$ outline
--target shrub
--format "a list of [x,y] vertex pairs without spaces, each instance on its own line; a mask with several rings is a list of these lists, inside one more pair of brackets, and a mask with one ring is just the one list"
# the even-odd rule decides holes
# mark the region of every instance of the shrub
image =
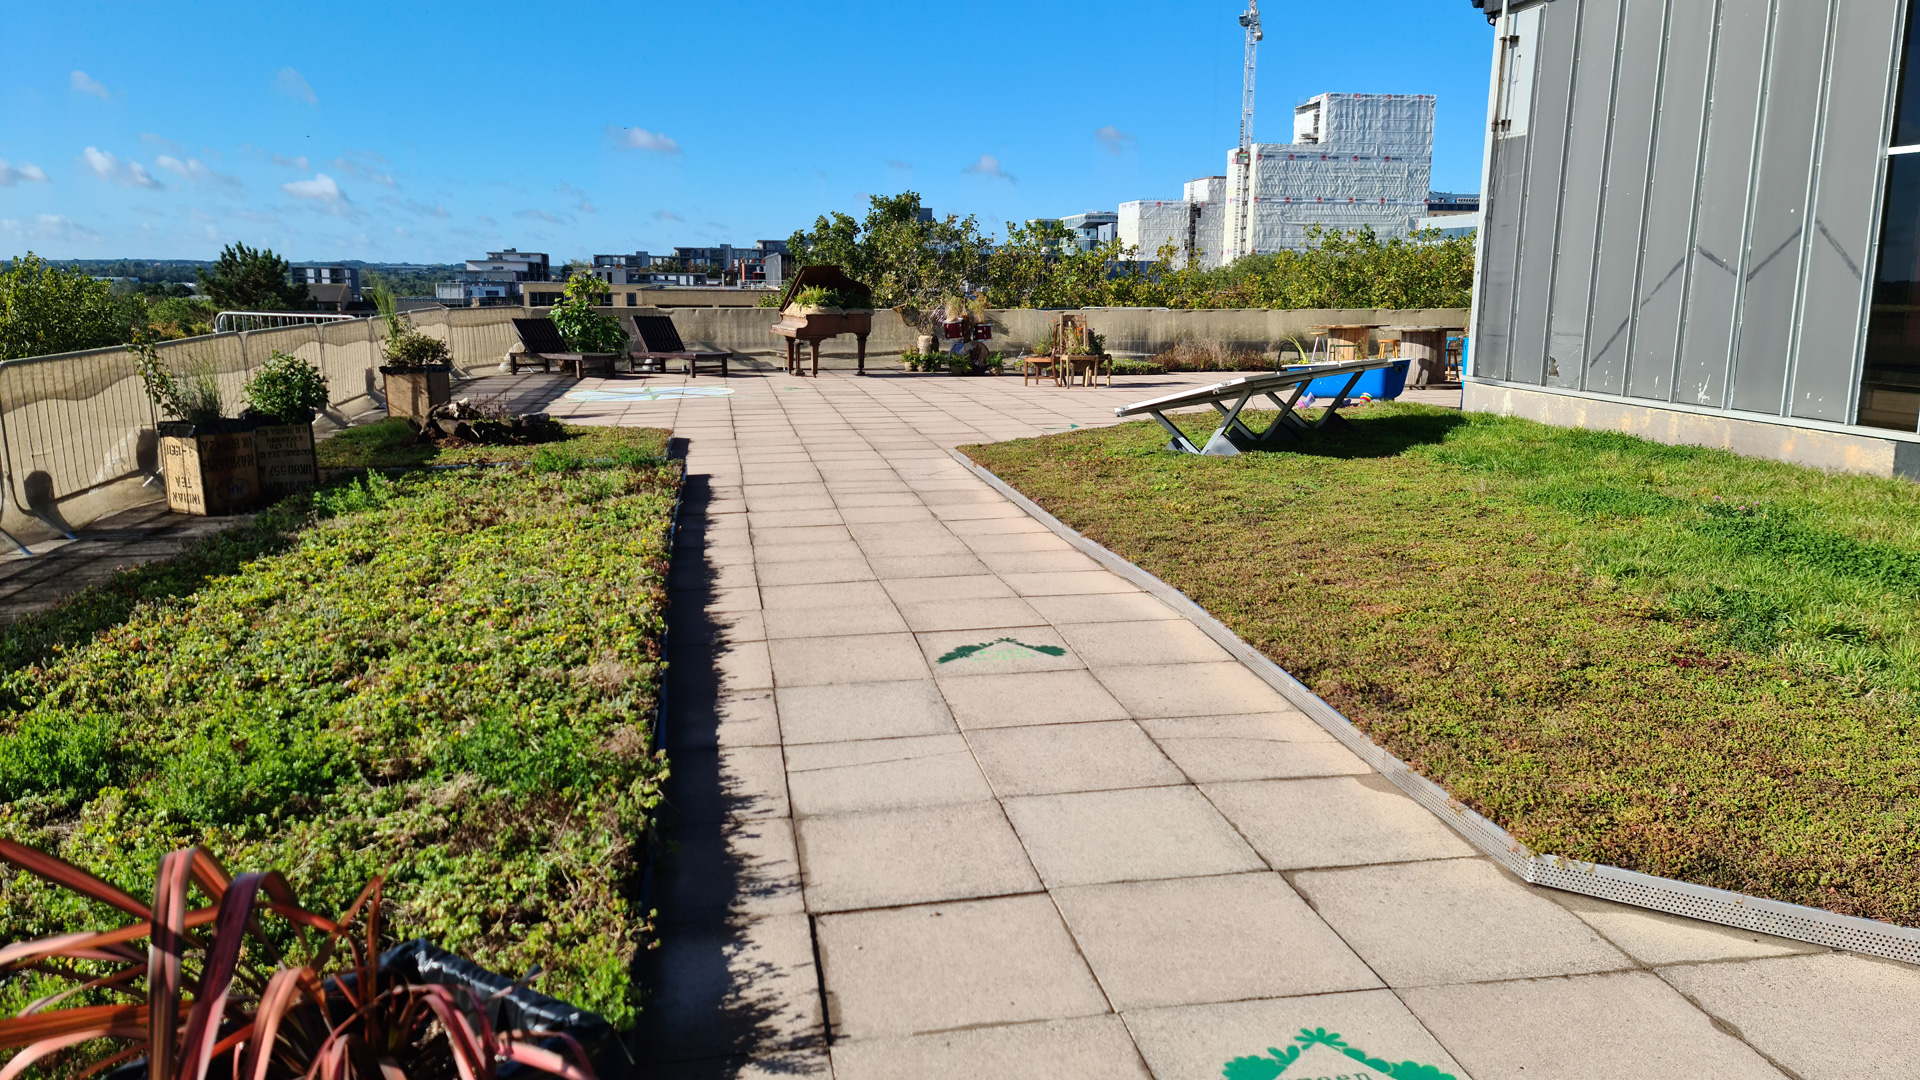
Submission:
[[549,316],[570,348],[577,351],[598,353],[617,352],[625,348],[627,336],[617,320],[593,310],[594,303],[606,300],[610,287],[585,271],[578,271],[568,280],[563,301],[551,307]]
[[250,412],[255,416],[284,424],[295,424],[307,421],[311,413],[324,409],[329,401],[327,380],[315,366],[300,357],[275,350],[245,387]]
[[142,339],[127,347],[134,357],[145,392],[154,405],[166,416],[200,427],[212,426],[227,415],[225,399],[213,363],[203,357],[191,357],[184,372],[176,372],[161,359],[157,347],[149,340]]
[[451,366],[452,356],[450,347],[447,342],[407,328],[400,335],[389,337],[382,345],[386,366],[401,371],[417,371]]
[[129,341],[138,301],[121,302],[108,283],[93,280],[87,273],[56,268],[29,252],[0,274],[0,360],[112,346]]

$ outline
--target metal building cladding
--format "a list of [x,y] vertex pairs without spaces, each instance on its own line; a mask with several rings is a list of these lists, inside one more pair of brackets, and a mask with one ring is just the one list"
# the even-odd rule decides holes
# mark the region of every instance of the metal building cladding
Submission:
[[[1920,422],[1920,152],[1920,89],[1909,0],[1526,0],[1502,12],[1499,0],[1475,0],[1498,26],[1467,406],[1631,430],[1720,432],[1668,441],[1714,441],[1770,456],[1909,474],[1920,461],[1913,434]],[[1824,458],[1792,447],[1811,430],[1893,439],[1882,464]],[[1750,421],[1772,425],[1771,447],[1756,447]]]

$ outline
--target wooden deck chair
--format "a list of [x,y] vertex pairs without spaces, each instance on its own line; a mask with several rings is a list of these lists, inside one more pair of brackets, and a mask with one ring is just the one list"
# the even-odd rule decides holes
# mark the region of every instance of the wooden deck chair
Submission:
[[516,332],[527,350],[528,357],[524,360],[516,354],[510,354],[510,373],[517,374],[520,366],[532,366],[537,359],[543,371],[551,372],[553,363],[558,361],[564,370],[570,365],[576,378],[583,378],[589,367],[602,368],[610,375],[614,373],[614,353],[581,353],[570,350],[552,320],[548,318],[513,318],[512,322]]
[[662,371],[665,360],[684,360],[686,375],[696,378],[702,367],[717,371],[722,378],[727,378],[730,353],[722,351],[699,351],[687,349],[670,317],[662,315],[632,315],[631,320],[637,347],[629,352],[630,370],[637,370],[644,364]]

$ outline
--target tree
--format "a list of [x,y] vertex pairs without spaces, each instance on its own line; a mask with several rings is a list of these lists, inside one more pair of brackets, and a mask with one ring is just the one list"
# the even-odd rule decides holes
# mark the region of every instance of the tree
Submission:
[[289,263],[269,249],[251,249],[242,243],[227,246],[213,267],[199,272],[199,279],[204,291],[217,308],[225,310],[264,311],[298,310],[308,303],[307,285],[291,283]]
[[131,297],[116,297],[108,282],[97,281],[85,273],[56,269],[31,253],[13,260],[11,268],[0,275],[0,360],[36,356],[123,344],[130,339],[134,326],[144,324],[144,305]]
[[618,352],[625,347],[626,334],[616,319],[594,310],[596,304],[604,303],[610,292],[609,286],[585,270],[576,270],[566,283],[564,300],[550,308],[549,317],[570,347],[582,352]]
[[812,231],[795,231],[788,243],[797,266],[832,264],[871,288],[876,306],[936,307],[945,297],[966,293],[970,282],[980,279],[990,244],[973,216],[930,219],[923,214],[919,194],[909,191],[896,196],[872,196],[864,222],[841,213],[818,217]]

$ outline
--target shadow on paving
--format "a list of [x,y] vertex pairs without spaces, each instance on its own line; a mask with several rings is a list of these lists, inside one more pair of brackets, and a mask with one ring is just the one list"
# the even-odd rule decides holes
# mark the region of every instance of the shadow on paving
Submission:
[[814,1075],[821,1032],[794,1013],[793,999],[817,997],[809,928],[800,903],[790,824],[783,801],[742,790],[739,778],[782,769],[778,745],[720,747],[722,721],[736,722],[743,711],[773,721],[771,690],[723,692],[717,661],[727,647],[725,618],[712,612],[719,574],[706,555],[713,530],[705,511],[712,495],[706,477],[691,473],[684,488],[671,583],[668,642],[670,659],[663,738],[671,771],[661,815],[663,845],[656,851],[650,902],[657,910],[659,947],[639,957],[634,975],[648,992],[632,1043],[639,1076],[731,1079],[751,1065],[757,1075]]

